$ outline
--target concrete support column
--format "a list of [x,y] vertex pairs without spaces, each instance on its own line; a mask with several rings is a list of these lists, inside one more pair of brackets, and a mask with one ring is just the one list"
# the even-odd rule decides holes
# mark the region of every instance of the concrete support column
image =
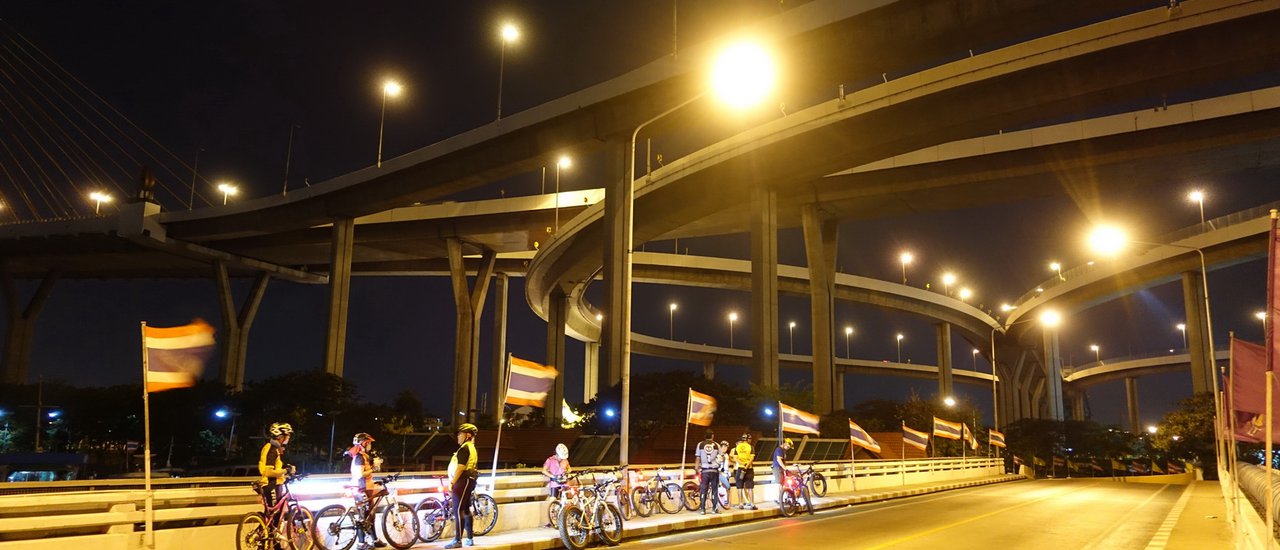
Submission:
[[1137,379],[1133,377],[1125,377],[1125,386],[1127,402],[1128,423],[1130,432],[1136,434],[1141,433],[1141,423]]
[[489,415],[496,420],[501,419],[504,408],[503,400],[506,382],[507,352],[506,347],[508,312],[508,275],[504,273],[497,273],[494,278],[494,289],[493,342],[491,362],[492,380],[488,400]]
[[582,402],[588,402],[599,393],[600,342],[586,342],[584,348],[584,370],[583,393]]
[[493,251],[484,250],[473,287],[468,284],[466,267],[463,257],[462,242],[455,238],[447,238],[446,243],[455,308],[455,365],[451,417],[457,420],[460,416],[469,421],[474,420],[476,405],[479,322],[488,290],[488,280],[492,276],[496,258]]
[[1025,351],[1020,358],[1017,368],[1018,400],[1018,406],[1020,414],[1019,418],[1028,418],[1032,419],[1041,417],[1037,408],[1033,406],[1032,397],[1033,383],[1034,383],[1036,371],[1033,367],[1025,362],[1026,355]]
[[225,263],[217,260],[214,264],[214,272],[222,319],[223,332],[219,340],[221,349],[220,378],[222,384],[236,392],[242,391],[245,375],[245,367],[250,330],[270,279],[269,275],[264,272],[259,273],[249,294],[242,305],[237,308],[231,286],[228,271]]
[[1050,328],[1042,328],[1044,353],[1045,397],[1047,401],[1047,419],[1061,421],[1065,419],[1061,370],[1061,357],[1057,330]]
[[35,323],[55,284],[58,275],[52,272],[47,273],[30,299],[21,307],[15,284],[6,268],[0,270],[1,284],[5,301],[7,322],[3,360],[3,382],[10,384],[25,384],[28,377],[32,344],[35,331]]
[[716,363],[709,361],[703,363],[703,375],[706,380],[714,380],[715,374]]
[[1071,404],[1071,414],[1073,420],[1082,421],[1086,420],[1086,394],[1082,392],[1074,392],[1070,394]]
[[632,174],[627,173],[627,141],[613,141],[607,147],[604,174],[615,174],[605,187],[604,223],[605,235],[603,274],[605,292],[604,301],[604,317],[601,330],[603,355],[599,375],[599,382],[607,388],[620,382],[625,364],[629,365],[629,349],[624,349],[623,340],[631,331],[631,262],[633,205],[631,199],[633,188]]
[[351,268],[354,238],[354,220],[350,218],[335,219],[332,227],[329,284],[328,320],[326,341],[325,372],[342,377],[344,372],[345,340],[347,332],[348,303],[351,279]]
[[936,325],[937,331],[937,358],[938,366],[939,402],[947,397],[954,397],[952,363],[951,327],[950,323],[943,322]]
[[845,397],[845,390],[844,385],[846,373],[842,370],[837,369],[835,372],[835,377],[833,389],[833,395],[835,400],[833,404],[834,410],[846,410]]
[[775,388],[779,386],[778,334],[777,219],[776,192],[758,184],[751,190],[751,216],[750,223],[751,239],[752,285],[750,319],[752,339],[752,382],[764,388]]
[[[1046,381],[1042,378],[1034,381],[1032,385],[1031,394],[1031,404],[1034,418],[1054,419],[1051,415],[1046,397]],[[1062,406],[1058,405],[1058,412],[1061,413]],[[1062,420],[1060,417],[1054,420]]]
[[1193,393],[1209,392],[1213,390],[1214,362],[1209,352],[1208,314],[1205,310],[1204,282],[1199,270],[1182,272],[1182,285],[1187,328],[1186,332],[1192,379]]
[[560,426],[562,417],[561,402],[564,398],[565,340],[568,301],[562,289],[556,288],[551,294],[547,310],[547,332],[546,357],[547,365],[554,367],[560,374],[556,379],[552,390],[547,399],[547,406],[544,410],[546,425],[555,428]]
[[834,282],[837,236],[837,222],[821,212],[816,204],[806,204],[801,211],[807,261],[809,267],[811,311],[814,402],[815,412],[820,415],[833,411],[834,349]]

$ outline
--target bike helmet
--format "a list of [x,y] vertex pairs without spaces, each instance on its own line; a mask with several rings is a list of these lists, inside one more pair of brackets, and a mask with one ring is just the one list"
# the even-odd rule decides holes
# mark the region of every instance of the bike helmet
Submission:
[[719,445],[722,447],[727,447],[729,446],[729,442],[727,440],[723,440],[719,442]]
[[353,445],[358,445],[365,441],[371,442],[376,441],[371,435],[367,433],[362,432],[356,434],[353,438]]
[[478,433],[478,428],[474,424],[468,423],[464,423],[459,425],[455,431],[455,433],[466,433],[474,435]]
[[752,438],[751,434],[747,433],[745,433],[740,437],[740,441],[750,441]]
[[561,459],[567,459],[569,455],[569,449],[565,444],[561,443],[556,446],[555,451],[556,455]]
[[793,445],[793,442],[791,438],[785,438],[783,442],[783,445],[788,446],[788,447]]
[[279,438],[285,436],[291,435],[293,432],[291,425],[287,423],[274,423],[269,427],[268,431],[272,438]]

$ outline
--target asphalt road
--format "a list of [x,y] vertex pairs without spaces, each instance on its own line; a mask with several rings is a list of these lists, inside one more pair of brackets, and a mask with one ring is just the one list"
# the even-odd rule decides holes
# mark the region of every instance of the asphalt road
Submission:
[[1098,479],[1072,480],[1043,480],[1001,484],[818,512],[812,516],[759,521],[741,525],[662,536],[623,544],[630,548],[748,548],[824,550],[932,549],[1022,549],[1045,550],[1072,549],[1144,549],[1181,495],[1185,485],[1128,484]]

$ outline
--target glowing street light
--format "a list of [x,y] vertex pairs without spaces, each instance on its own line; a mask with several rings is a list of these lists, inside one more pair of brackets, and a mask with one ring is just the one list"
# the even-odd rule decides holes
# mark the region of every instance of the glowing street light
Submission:
[[957,278],[955,274],[951,272],[947,272],[942,275],[942,280],[944,287],[944,294],[950,297],[949,287],[956,282]]
[[1188,200],[1191,202],[1197,203],[1199,208],[1200,223],[1203,225],[1205,221],[1203,205],[1205,197],[1205,193],[1201,190],[1197,189],[1188,193]]
[[966,287],[962,287],[959,291],[958,296],[960,300],[965,301],[972,297],[973,291]]
[[1153,425],[1149,425],[1146,427],[1146,431],[1150,434],[1156,434],[1158,430],[1157,426]]
[[854,331],[854,328],[851,326],[846,326],[844,331],[845,335],[846,345],[846,357],[851,359],[850,346],[850,338]]
[[1006,313],[1013,310],[1014,308],[1015,307],[1007,303],[1003,303],[1005,304],[1001,304],[1000,309],[1002,312],[1006,312]]
[[1055,328],[1060,325],[1062,320],[1061,316],[1062,315],[1055,310],[1049,309],[1042,312],[1039,318],[1042,325],[1048,328]]
[[1186,351],[1188,346],[1187,341],[1186,331],[1186,327],[1185,323],[1179,323],[1175,325],[1175,328],[1181,332],[1183,344],[1184,344],[1184,352]]
[[735,312],[730,312],[727,317],[729,324],[729,329],[730,349],[734,348],[733,340],[734,334],[734,324],[738,318],[738,314]]
[[110,194],[98,191],[89,192],[89,199],[95,202],[95,215],[99,214],[101,204],[105,203],[109,203],[113,201],[113,197]]
[[1127,239],[1126,233],[1118,227],[1104,225],[1096,228],[1088,235],[1088,243],[1090,248],[1095,251],[1108,256],[1117,254],[1125,246]]
[[1100,364],[1100,346],[1096,344],[1090,344],[1089,349],[1095,353],[1095,361]]
[[556,164],[555,183],[555,205],[554,224],[555,230],[558,234],[559,221],[559,217],[558,213],[560,201],[560,175],[562,170],[566,170],[572,167],[572,159],[567,155],[561,155],[557,160]]
[[897,362],[900,363],[902,362],[901,351],[901,343],[904,338],[904,334],[900,333],[896,333],[897,357]]
[[225,182],[217,184],[217,190],[224,195],[224,200],[223,204],[227,205],[229,196],[233,196],[237,194],[238,190],[237,186]]
[[972,351],[972,366],[974,371],[977,372],[976,357],[981,352],[977,349],[975,347]]
[[[701,99],[713,91],[723,100],[735,106],[746,107],[744,100],[748,98],[762,99],[773,89],[775,74],[771,57],[760,46],[738,45],[725,50],[715,59],[711,74],[710,88],[706,89],[637,125],[631,134],[628,146],[621,195],[624,199],[617,213],[622,229],[613,245],[623,253],[623,267],[611,283],[616,286],[618,310],[610,312],[616,316],[616,332],[619,342],[618,358],[621,387],[621,419],[619,461],[625,465],[629,459],[629,444],[631,324],[633,265],[634,194],[636,167],[636,143],[640,132],[649,125]],[[755,73],[753,76],[738,73]]]
[[911,252],[902,252],[899,257],[902,269],[902,279],[903,285],[907,285],[907,279],[906,266],[913,262],[914,257]]
[[944,404],[948,407],[953,407],[956,405],[956,401],[953,396],[948,396],[944,398]]
[[1056,261],[1052,261],[1049,265],[1049,270],[1056,272],[1057,276],[1060,281],[1066,281],[1062,274],[1061,268],[1061,264]]
[[1265,323],[1267,316],[1267,312],[1263,310],[1259,310],[1254,313],[1254,317],[1261,322]]
[[512,23],[509,22],[502,25],[500,32],[501,43],[500,50],[500,62],[497,103],[497,114],[496,119],[500,121],[502,110],[502,99],[505,57],[505,51],[507,44],[517,41],[520,35],[519,29]]
[[678,304],[674,302],[669,304],[669,340],[674,340],[674,313],[678,308]]
[[796,322],[792,321],[788,324],[789,334],[789,353],[794,355],[794,329],[796,326]]
[[595,315],[595,317],[598,322],[602,321],[603,319],[603,315],[599,313]]
[[383,133],[385,118],[385,108],[388,97],[395,98],[400,94],[403,88],[396,80],[385,80],[382,87],[380,123],[379,124],[379,136],[376,166],[380,168],[383,145]]

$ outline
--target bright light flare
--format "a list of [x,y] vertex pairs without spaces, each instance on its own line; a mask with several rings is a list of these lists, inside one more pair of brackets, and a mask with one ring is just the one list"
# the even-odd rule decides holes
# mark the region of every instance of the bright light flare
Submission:
[[1090,351],[1098,352],[1100,349],[1099,345],[1093,344],[1089,346]]
[[1007,312],[1011,311],[1016,308],[1013,306],[1009,304],[1005,303],[1000,305],[1000,310],[1003,312]]
[[914,259],[914,255],[910,252],[902,252],[899,257],[901,264],[908,265],[912,263]]
[[903,340],[905,337],[902,333],[898,333],[897,335],[896,333],[896,340],[899,341]]
[[746,108],[758,103],[771,93],[775,85],[776,71],[773,60],[767,51],[757,43],[741,42],[729,46],[722,51],[716,59],[711,73],[712,88],[722,101],[734,108]]
[[1049,264],[1049,269],[1052,271],[1060,271],[1062,265],[1058,262],[1054,261]]
[[557,166],[561,169],[566,169],[571,168],[573,163],[571,158],[567,155],[561,155],[557,161]]
[[1179,323],[1175,325],[1176,330],[1185,331],[1187,326],[1183,323]]
[[673,312],[677,310],[678,308],[678,304],[673,302],[669,304],[669,310]]
[[383,92],[388,97],[396,97],[402,92],[403,88],[401,84],[394,80],[386,80],[383,85]]
[[956,401],[953,397],[949,396],[947,396],[944,400],[944,404],[948,407],[954,407],[956,403]]
[[1205,197],[1205,193],[1201,190],[1196,189],[1189,192],[1187,197],[1190,202],[1203,203]]
[[1127,241],[1127,234],[1121,229],[1114,226],[1105,225],[1096,228],[1088,235],[1088,243],[1091,250],[1109,256],[1117,254],[1123,249]]
[[1158,430],[1157,426],[1153,425],[1148,425],[1146,428],[1147,432],[1151,434],[1156,434]]
[[1062,318],[1060,313],[1055,310],[1047,310],[1042,312],[1039,318],[1042,325],[1049,328],[1054,328],[1061,324]]
[[1265,321],[1267,317],[1267,313],[1266,312],[1262,310],[1257,310],[1254,315],[1257,320],[1261,321]]
[[854,332],[854,328],[850,326],[846,326],[844,331],[846,335],[850,335]]
[[218,409],[214,414],[214,416],[220,419],[223,419],[229,416],[229,412],[225,409]]
[[102,192],[96,191],[92,191],[89,195],[90,200],[101,203],[110,203],[113,199],[112,195]]
[[732,322],[738,320],[738,315],[736,312],[732,312],[728,314],[728,320]]
[[504,43],[512,43],[519,39],[520,35],[519,29],[512,23],[504,23],[500,31],[501,38]]
[[966,287],[960,289],[959,293],[959,297],[962,301],[967,300],[972,297],[973,293],[971,289]]
[[234,185],[227,183],[221,183],[217,185],[217,190],[225,195],[231,196],[235,196],[238,192],[238,188]]

